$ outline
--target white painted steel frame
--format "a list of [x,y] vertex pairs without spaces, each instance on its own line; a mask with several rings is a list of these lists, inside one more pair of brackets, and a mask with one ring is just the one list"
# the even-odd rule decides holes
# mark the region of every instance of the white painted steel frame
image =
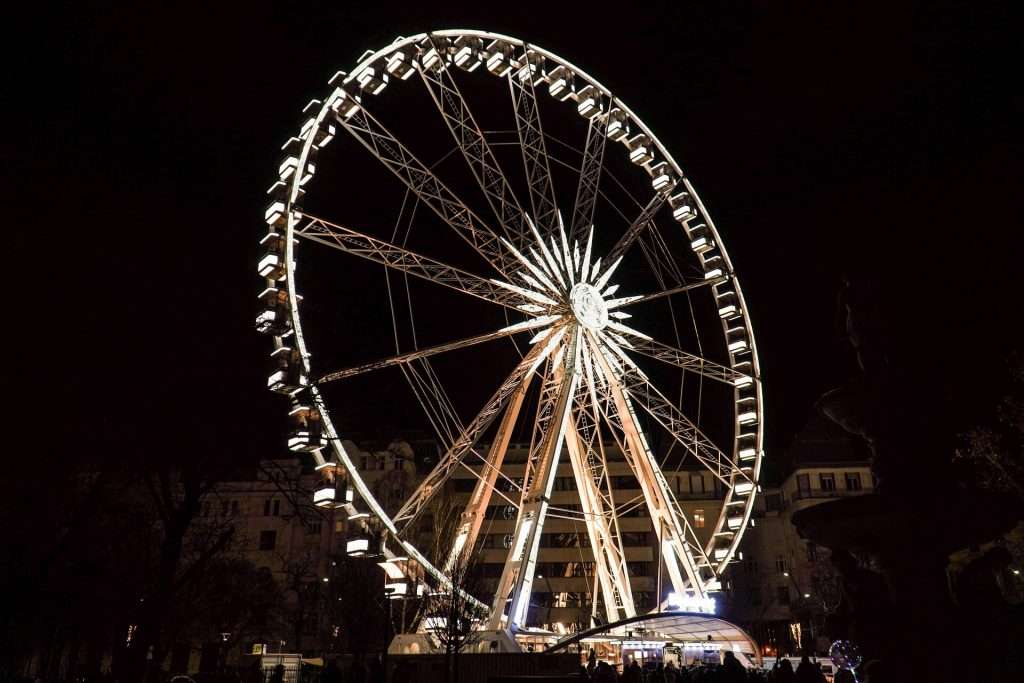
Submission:
[[[706,224],[722,266],[720,276],[675,290],[708,285],[735,298],[738,314],[722,321],[723,333],[742,331],[747,345],[730,351],[730,369],[645,338],[621,346],[724,382],[749,377],[754,381],[736,387],[736,428],[732,459],[703,443],[695,450],[729,478],[723,509],[707,547],[694,549],[694,536],[664,480],[636,422],[631,396],[641,396],[641,405],[681,440],[700,443],[699,431],[646,381],[615,340],[586,332],[577,324],[558,328],[568,336],[568,349],[550,341],[536,344],[442,461],[425,483],[427,493],[414,497],[394,519],[388,517],[363,482],[340,441],[318,390],[311,386],[310,395],[323,416],[325,435],[336,460],[347,470],[357,493],[407,553],[442,585],[451,584],[444,572],[432,566],[402,535],[398,523],[411,521],[510,398],[514,397],[486,461],[499,467],[530,376],[544,363],[552,370],[544,375],[551,412],[537,422],[545,424],[517,522],[517,545],[522,540],[521,552],[506,567],[515,627],[527,606],[541,524],[525,525],[527,519],[542,522],[561,444],[569,448],[578,479],[592,512],[604,504],[598,478],[594,480],[572,408],[581,374],[592,374],[587,390],[601,389],[606,395],[599,412],[622,436],[625,455],[637,473],[668,559],[670,575],[675,589],[704,594],[733,556],[752,509],[755,487],[740,495],[732,484],[740,476],[756,483],[762,455],[763,419],[760,373],[754,339],[745,316],[745,302],[722,241],[694,189],[667,151],[631,110],[587,74],[549,52],[512,38],[486,32],[454,30],[400,39],[380,52],[368,54],[352,73],[357,75],[401,50],[415,55],[418,44],[466,36],[511,46],[514,59],[523,59],[528,50],[543,62],[567,68],[578,86],[592,86],[603,100],[600,115],[591,118],[571,225],[572,245],[581,238],[593,209],[605,146],[600,119],[612,106],[623,112],[633,133],[647,134],[658,158],[666,162],[697,204],[697,214]],[[327,126],[340,124],[377,157],[509,282],[523,260],[532,260],[541,289],[558,277],[560,264],[572,279],[579,257],[568,244],[544,246],[522,258],[501,244],[497,235],[364,108],[368,94],[339,96],[336,88],[333,102],[343,99],[347,115],[338,115],[328,100],[303,128],[303,146],[286,194],[285,278],[291,326],[285,338],[275,338],[276,348],[286,343],[299,351],[305,374],[310,374],[309,357],[302,331],[294,272],[294,235],[309,237],[364,257],[505,306],[542,308],[528,313],[555,313],[536,300],[510,297],[533,289],[478,278],[351,230],[339,241],[337,226],[313,218],[322,234],[314,236],[311,221],[302,226],[300,199],[311,173],[310,152],[329,139]],[[449,54],[436,72],[415,66],[430,91],[512,245],[522,250],[531,240],[522,227],[522,211],[448,71]],[[508,72],[534,212],[547,238],[555,231],[556,210],[531,70],[525,82],[516,78],[514,69]],[[654,196],[605,260],[607,276],[639,234],[648,228],[665,199],[662,191]],[[617,568],[622,562],[611,556],[600,566],[602,589],[607,594],[629,584]],[[470,526],[465,543],[476,535],[492,479],[474,491],[476,531]],[[593,543],[615,546],[611,526],[588,531]],[[606,302],[609,309],[672,293],[668,291]],[[741,524],[726,532],[726,511],[741,506]],[[603,522],[617,524],[614,503],[609,500],[609,517],[594,516]],[[616,609],[627,610],[632,600],[606,599]],[[496,599],[490,622],[500,619],[504,604]],[[317,463],[325,463],[322,453],[316,452]]]

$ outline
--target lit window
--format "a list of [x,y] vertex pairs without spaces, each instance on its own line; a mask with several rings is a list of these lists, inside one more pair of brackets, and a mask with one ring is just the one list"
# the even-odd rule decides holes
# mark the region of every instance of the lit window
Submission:
[[705,518],[704,509],[695,509],[693,515],[694,528],[704,528],[705,524]]

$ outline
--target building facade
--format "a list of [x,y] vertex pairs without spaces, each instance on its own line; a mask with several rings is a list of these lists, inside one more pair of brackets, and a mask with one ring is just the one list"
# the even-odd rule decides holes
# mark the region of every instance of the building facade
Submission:
[[[763,483],[752,522],[718,599],[721,615],[744,626],[764,647],[763,655],[798,651],[800,642],[812,646],[824,636],[825,618],[838,607],[842,594],[826,551],[800,539],[791,521],[793,512],[834,499],[871,492],[874,484],[867,459],[844,435],[817,419],[802,432],[783,458],[789,463],[780,481]],[[271,574],[286,594],[288,618],[279,633],[266,635],[268,647],[305,652],[337,651],[346,645],[335,603],[340,596],[331,583],[343,580],[346,523],[340,511],[313,506],[312,495],[321,477],[302,456],[263,462],[254,480],[224,483],[205,505],[204,514],[225,516],[236,526],[236,552]],[[549,515],[541,540],[527,624],[560,634],[588,628],[604,619],[603,604],[594,602],[594,566],[571,467],[566,461],[556,471]],[[619,524],[636,611],[653,611],[672,590],[658,554],[658,543],[638,483],[620,452],[606,451],[612,494],[621,512]],[[399,441],[379,449],[360,449],[350,441],[344,445],[383,508],[394,513],[441,455],[433,442],[408,443]],[[498,485],[509,498],[493,494],[481,529],[473,569],[477,590],[493,594],[511,545],[517,510],[508,500],[524,470],[530,444],[514,443],[509,446]],[[719,482],[706,470],[681,468],[665,475],[701,542],[706,543],[721,511],[724,493]],[[432,550],[443,548],[447,526],[464,506],[479,478],[479,467],[468,466],[457,471],[418,522],[418,548],[437,561]]]

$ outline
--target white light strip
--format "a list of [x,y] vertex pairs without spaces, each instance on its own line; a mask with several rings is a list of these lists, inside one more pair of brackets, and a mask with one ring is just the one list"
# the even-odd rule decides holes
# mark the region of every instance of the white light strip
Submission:
[[604,288],[610,278],[622,261],[623,257],[620,256],[601,276],[594,285],[596,289],[600,290]]
[[581,266],[581,282],[588,282],[590,264],[590,260],[592,253],[592,245],[594,230],[594,226],[591,225],[589,233]]
[[524,296],[532,300],[551,306],[556,305],[557,302],[543,295],[502,281],[494,278],[489,280],[494,284]]

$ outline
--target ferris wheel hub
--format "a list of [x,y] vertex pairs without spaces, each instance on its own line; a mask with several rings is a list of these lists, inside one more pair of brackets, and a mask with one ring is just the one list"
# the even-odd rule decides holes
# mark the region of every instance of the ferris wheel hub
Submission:
[[588,329],[596,331],[603,329],[607,324],[609,319],[608,308],[598,289],[589,283],[579,283],[574,286],[570,292],[570,301],[573,312],[579,323]]

